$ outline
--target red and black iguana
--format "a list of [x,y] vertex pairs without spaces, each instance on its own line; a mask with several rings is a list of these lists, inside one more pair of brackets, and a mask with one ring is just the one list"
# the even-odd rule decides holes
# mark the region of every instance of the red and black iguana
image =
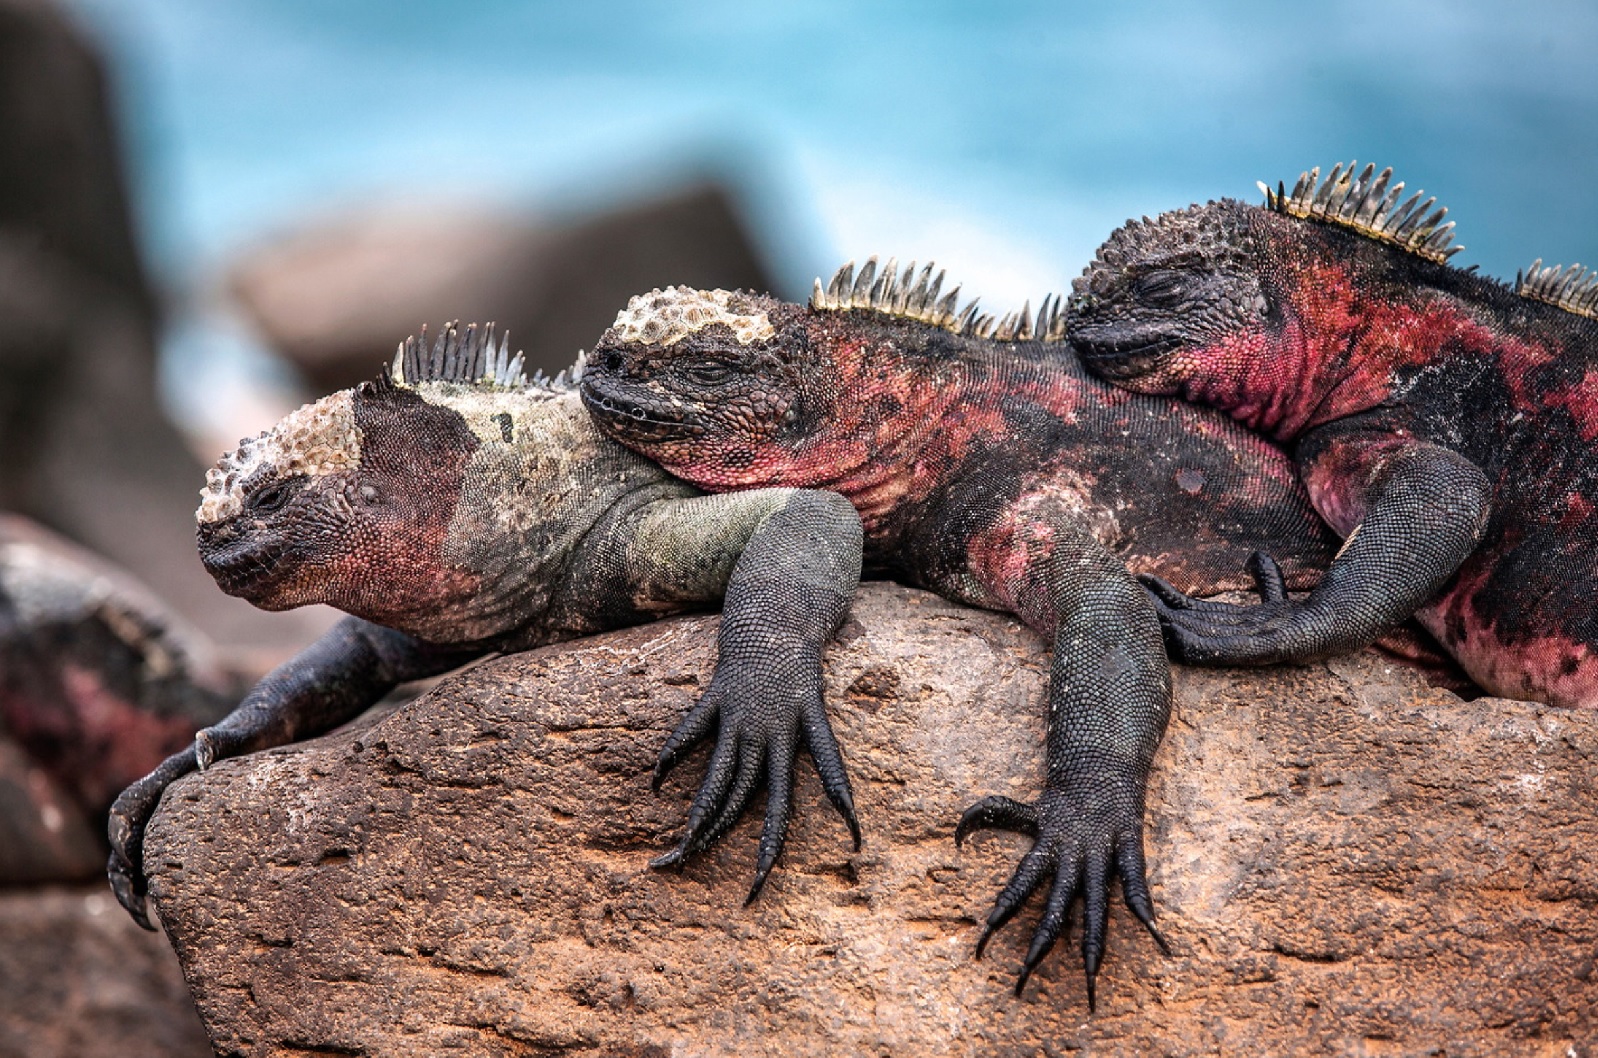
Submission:
[[1079,280],[1069,304],[1068,337],[1090,369],[1122,387],[1216,406],[1252,429],[1288,445],[1317,510],[1346,543],[1320,585],[1302,602],[1277,597],[1251,608],[1188,600],[1177,588],[1155,583],[1172,646],[1183,659],[1222,664],[1302,660],[1356,648],[1412,613],[1489,693],[1568,706],[1598,705],[1598,274],[1534,264],[1512,287],[1449,265],[1453,226],[1417,194],[1405,201],[1390,172],[1350,166],[1303,174],[1292,191],[1267,189],[1263,208],[1227,199],[1130,223],[1114,233]]
[[1084,896],[1083,954],[1090,1007],[1104,944],[1108,885],[1117,872],[1131,911],[1153,931],[1142,838],[1146,778],[1170,711],[1170,674],[1152,601],[1132,573],[1157,574],[1191,592],[1207,594],[1245,586],[1238,572],[1255,549],[1284,543],[1276,590],[1310,587],[1328,564],[1332,546],[1282,453],[1217,414],[1172,401],[1126,394],[1089,377],[1063,342],[1063,312],[1057,302],[996,322],[942,290],[932,267],[877,270],[874,258],[857,276],[849,265],[805,307],[750,293],[670,288],[633,298],[589,356],[580,389],[604,432],[702,488],[724,491],[782,485],[836,490],[853,501],[865,524],[867,566],[966,603],[1013,612],[1053,643],[1045,784],[1036,805],[990,796],[965,813],[955,837],[985,826],[1021,831],[1036,839],[996,903],[976,950],[1048,879],[1053,886],[1016,983],[1017,993],[1058,938],[1076,895]]
[[845,615],[860,573],[860,522],[846,501],[826,493],[778,488],[734,497],[701,495],[598,433],[567,376],[527,381],[503,340],[495,349],[489,330],[448,327],[432,345],[408,339],[383,377],[307,405],[226,456],[210,471],[197,515],[200,558],[223,590],[271,610],[324,602],[353,615],[260,681],[232,712],[123,793],[111,810],[109,876],[119,901],[147,928],[142,840],[165,787],[211,762],[320,734],[360,713],[399,683],[442,673],[490,653],[523,650],[724,601],[717,666],[710,686],[665,745],[656,768],[655,784],[699,741],[717,734],[707,775],[692,804],[687,835],[656,864],[673,864],[716,841],[736,822],[761,784],[769,791],[751,899],[757,895],[785,842],[797,750],[805,747],[859,848],[859,834],[847,774],[823,706],[820,652]]

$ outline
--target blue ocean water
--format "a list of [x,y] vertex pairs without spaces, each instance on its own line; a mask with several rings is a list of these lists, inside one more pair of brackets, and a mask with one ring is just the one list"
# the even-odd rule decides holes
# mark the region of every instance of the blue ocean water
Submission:
[[848,257],[877,252],[938,260],[995,308],[1066,285],[1123,219],[1225,195],[1257,199],[1255,180],[1292,180],[1302,169],[1354,158],[1386,165],[1451,208],[1465,251],[1456,261],[1508,279],[1533,258],[1598,265],[1598,10],[1590,1],[1357,0],[1306,5],[1230,1],[1210,3],[748,3],[563,3],[349,0],[77,0],[76,6],[111,49],[128,124],[147,239],[156,268],[175,285],[200,281],[232,250],[300,217],[379,194],[458,191],[544,207],[579,208],[707,168],[734,173],[788,295]]

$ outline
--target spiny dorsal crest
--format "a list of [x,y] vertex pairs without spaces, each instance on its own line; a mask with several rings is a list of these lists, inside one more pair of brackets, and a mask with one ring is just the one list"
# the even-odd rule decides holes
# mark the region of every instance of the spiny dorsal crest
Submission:
[[551,377],[539,369],[530,379],[525,375],[523,352],[509,353],[508,332],[501,332],[497,346],[494,340],[495,323],[459,325],[458,321],[451,321],[444,326],[430,345],[425,324],[419,336],[410,336],[400,343],[384,377],[394,385],[409,388],[423,382],[451,382],[476,386],[546,390],[553,393],[571,390],[584,367],[584,355],[580,351],[576,363]]
[[1520,296],[1544,302],[1581,316],[1598,319],[1598,270],[1586,270],[1580,264],[1543,266],[1540,257],[1523,273],[1517,273],[1515,289]]
[[875,255],[868,259],[857,275],[852,260],[839,269],[825,288],[817,277],[809,304],[814,310],[832,312],[865,311],[927,323],[950,331],[996,341],[1065,340],[1065,312],[1063,299],[1056,295],[1046,295],[1035,318],[1028,302],[1022,309],[999,318],[978,311],[978,299],[973,298],[962,311],[959,307],[960,286],[939,297],[946,273],[929,261],[918,274],[913,260],[900,272],[895,258],[889,258],[879,272]]
[[1397,205],[1405,186],[1402,182],[1390,185],[1391,167],[1374,176],[1376,166],[1369,164],[1355,177],[1356,162],[1350,162],[1345,170],[1341,164],[1335,165],[1325,180],[1320,182],[1318,166],[1300,176],[1290,195],[1280,181],[1275,192],[1261,181],[1258,185],[1266,195],[1266,207],[1281,214],[1342,226],[1443,265],[1464,246],[1452,245],[1454,222],[1442,223],[1448,209],[1441,207],[1432,212],[1436,197],[1420,201],[1424,192],[1417,192],[1401,205]]

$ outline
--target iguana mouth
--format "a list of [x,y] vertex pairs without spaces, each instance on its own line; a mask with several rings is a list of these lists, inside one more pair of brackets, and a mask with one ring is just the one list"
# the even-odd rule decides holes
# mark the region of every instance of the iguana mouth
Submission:
[[267,542],[227,548],[202,547],[201,561],[207,571],[226,594],[249,599],[261,596],[286,573],[286,568],[280,563],[288,550],[287,544],[268,540]]
[[1096,373],[1108,379],[1123,379],[1145,374],[1186,343],[1182,339],[1165,333],[1150,333],[1114,334],[1111,328],[1084,328],[1072,330],[1070,341],[1079,358]]
[[580,392],[585,406],[594,417],[602,423],[626,434],[629,440],[666,441],[684,439],[701,435],[705,429],[693,420],[691,412],[679,407],[665,406],[656,400],[641,401],[628,396],[625,391],[631,388],[585,374],[580,387]]

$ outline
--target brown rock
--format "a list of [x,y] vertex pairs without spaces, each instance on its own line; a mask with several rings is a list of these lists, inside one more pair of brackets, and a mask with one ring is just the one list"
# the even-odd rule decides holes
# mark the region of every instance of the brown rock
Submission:
[[653,796],[646,776],[663,738],[710,677],[714,618],[688,618],[500,660],[456,677],[368,729],[217,766],[173,788],[148,838],[154,897],[220,1053],[521,1054],[1330,1054],[1569,1055],[1598,1038],[1598,857],[1598,716],[1490,699],[1466,704],[1375,655],[1257,673],[1181,671],[1177,712],[1153,776],[1149,834],[1154,894],[1175,953],[1165,958],[1117,904],[1096,1016],[1086,1011],[1075,943],[1061,944],[1020,1001],[1009,993],[1038,910],[1036,902],[974,962],[975,933],[1025,845],[1019,837],[987,834],[956,850],[950,836],[961,809],[983,794],[1036,795],[1041,775],[1043,648],[1019,623],[895,586],[867,585],[827,662],[828,690],[867,839],[856,856],[809,770],[803,770],[787,855],[758,903],[742,907],[759,819],[746,818],[725,843],[678,875],[645,867],[680,831],[702,753]]
[[727,193],[719,185],[703,184],[595,215],[572,219],[546,219],[461,206],[384,205],[304,227],[248,253],[232,271],[229,287],[265,340],[299,367],[317,394],[343,388],[371,378],[399,340],[425,323],[434,326],[451,319],[498,322],[527,355],[528,368],[554,372],[571,365],[579,349],[590,348],[630,296],[666,284],[770,290],[770,281]]
[[36,1058],[200,1058],[212,1053],[183,983],[176,959],[162,939],[137,928],[102,884],[91,887],[0,892],[0,1055]]

